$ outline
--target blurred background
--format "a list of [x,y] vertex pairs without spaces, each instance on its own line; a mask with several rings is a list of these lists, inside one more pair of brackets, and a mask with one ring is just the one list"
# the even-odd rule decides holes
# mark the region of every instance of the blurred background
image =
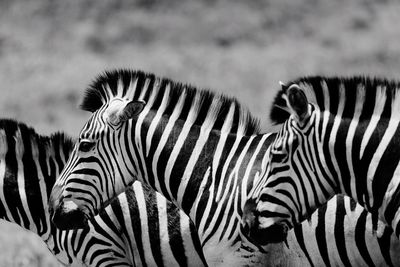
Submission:
[[[255,0],[249,1],[229,0],[117,0],[77,1],[1,0],[0,8],[0,117],[11,117],[35,127],[38,132],[48,134],[57,131],[65,131],[75,137],[90,114],[78,110],[77,105],[86,86],[102,71],[115,68],[141,69],[179,81],[193,84],[200,88],[208,88],[237,98],[261,119],[262,127],[265,131],[273,129],[267,120],[271,101],[279,88],[278,81],[286,81],[300,76],[313,74],[332,75],[346,75],[363,74],[393,78],[400,77],[400,29],[399,25],[400,3],[396,1],[358,0],[354,1],[336,0]],[[37,237],[11,224],[0,222],[0,266],[57,266],[57,262]]]

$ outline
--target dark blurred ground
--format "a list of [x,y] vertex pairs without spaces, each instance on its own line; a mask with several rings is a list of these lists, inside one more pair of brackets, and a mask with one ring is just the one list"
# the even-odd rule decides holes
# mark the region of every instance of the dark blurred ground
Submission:
[[[293,0],[268,1],[210,0],[194,1],[162,0],[110,1],[71,1],[7,0],[0,3],[0,117],[12,117],[30,124],[44,134],[60,130],[76,135],[89,114],[79,111],[76,107],[84,88],[103,70],[122,67],[147,70],[177,80],[194,84],[200,88],[209,88],[236,97],[250,108],[255,115],[261,118],[264,130],[270,129],[268,121],[269,105],[278,87],[278,80],[284,81],[303,75],[317,74],[332,75],[368,74],[396,78],[400,72],[400,29],[399,25],[400,1]],[[0,266],[15,263],[17,258],[22,262],[20,266],[53,266],[52,259],[35,239],[8,225],[2,224],[0,230]]]

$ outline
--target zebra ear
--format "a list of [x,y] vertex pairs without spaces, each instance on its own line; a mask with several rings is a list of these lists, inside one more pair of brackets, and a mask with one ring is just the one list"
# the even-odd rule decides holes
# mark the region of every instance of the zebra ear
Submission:
[[282,92],[286,92],[289,87],[290,86],[287,86],[284,82],[280,81],[279,82],[280,87],[281,85],[281,90]]
[[306,96],[299,86],[296,84],[292,84],[287,90],[287,102],[292,114],[294,114],[298,121],[300,123],[304,122],[304,120],[308,118],[309,114],[308,113],[308,101]]
[[119,116],[119,122],[123,122],[128,120],[136,116],[138,116],[143,109],[146,103],[144,101],[138,100],[133,100],[129,102],[128,102],[120,113]]

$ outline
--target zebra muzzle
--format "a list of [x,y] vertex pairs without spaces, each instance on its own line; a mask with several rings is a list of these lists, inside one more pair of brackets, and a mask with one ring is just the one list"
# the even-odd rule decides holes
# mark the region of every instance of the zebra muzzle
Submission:
[[52,215],[52,221],[56,227],[62,230],[75,229],[80,229],[84,228],[88,226],[88,218],[84,211],[83,211],[72,201],[64,201],[59,204],[54,211]]
[[266,228],[257,227],[253,227],[249,229],[249,233],[248,235],[251,241],[261,246],[264,246],[271,243],[275,243],[286,242],[287,238],[288,231],[288,227],[286,225],[282,224],[274,224]]
[[286,241],[289,227],[283,222],[273,224],[267,227],[261,227],[259,220],[259,214],[256,209],[256,201],[253,199],[249,199],[246,203],[243,211],[241,228],[244,235],[254,244],[258,246],[263,246],[272,243],[278,243]]

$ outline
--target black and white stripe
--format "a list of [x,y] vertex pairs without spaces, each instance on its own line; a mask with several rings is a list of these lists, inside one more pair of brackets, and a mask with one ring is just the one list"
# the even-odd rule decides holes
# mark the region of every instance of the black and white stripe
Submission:
[[[304,225],[291,234],[290,250],[282,244],[267,247],[268,253],[263,253],[245,238],[241,230],[241,220],[246,201],[256,188],[254,186],[266,171],[269,146],[276,136],[272,134],[260,134],[255,119],[235,100],[140,72],[117,71],[101,75],[89,89],[83,103],[83,108],[94,113],[81,131],[79,140],[71,157],[53,190],[50,200],[55,221],[67,228],[81,225],[82,221],[73,221],[68,225],[62,222],[78,212],[83,214],[82,218],[96,214],[101,205],[125,188],[136,177],[164,195],[178,205],[195,223],[208,265],[305,265],[311,264],[317,266],[329,262],[333,264],[345,263],[348,258],[355,264],[366,265],[366,258],[372,257],[373,261],[381,264],[385,262],[386,248],[391,250],[395,247],[389,239],[382,248],[372,235],[372,230],[366,230],[367,223],[362,218],[360,209],[353,219],[354,209],[348,209],[351,214],[345,215],[344,203],[351,203],[339,197],[337,208],[326,223],[323,214],[329,209],[321,210],[317,220],[308,227]],[[333,255],[325,255],[323,247],[333,246],[322,238],[315,238],[316,233],[326,233],[325,237],[337,240],[340,245],[345,244],[354,249],[354,253],[341,251]],[[376,241],[370,244],[364,239],[353,236],[354,231]],[[356,246],[357,241],[374,250],[360,251]],[[351,218],[352,227],[346,228],[344,218]],[[347,237],[342,243],[340,236]],[[392,260],[391,253],[387,259]]]
[[56,179],[63,167],[73,147],[72,140],[61,133],[48,136],[38,135],[34,130],[19,122],[2,119],[0,123],[0,215],[2,219],[15,223],[39,235],[59,261],[65,265],[82,266],[204,266],[204,258],[196,231],[193,224],[188,217],[173,204],[147,186],[136,182],[116,198],[90,222],[87,228],[79,230],[60,230],[51,223],[48,208],[48,197]]
[[272,226],[282,225],[291,227],[293,223],[300,222],[336,193],[343,193],[351,197],[363,206],[375,216],[392,228],[397,237],[400,233],[400,186],[400,122],[400,83],[383,79],[372,79],[364,77],[340,78],[306,77],[288,84],[278,96],[275,102],[275,107],[272,111],[272,119],[281,122],[286,120],[270,151],[269,170],[258,186],[260,190],[254,195],[258,202],[257,212],[261,214],[259,219],[263,221],[258,230],[265,230]]

